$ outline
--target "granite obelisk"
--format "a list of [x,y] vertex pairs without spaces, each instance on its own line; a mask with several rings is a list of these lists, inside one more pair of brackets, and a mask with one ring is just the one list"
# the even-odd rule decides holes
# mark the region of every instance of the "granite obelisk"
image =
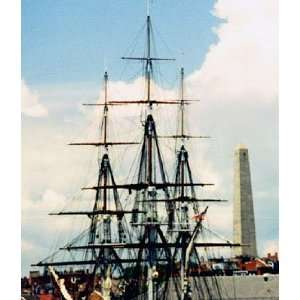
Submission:
[[255,224],[254,209],[252,191],[250,168],[248,150],[244,145],[240,145],[235,149],[234,160],[234,197],[233,220],[233,226],[234,242],[243,244],[248,246],[238,247],[235,250],[235,255],[249,256],[253,257],[257,257],[256,237]]

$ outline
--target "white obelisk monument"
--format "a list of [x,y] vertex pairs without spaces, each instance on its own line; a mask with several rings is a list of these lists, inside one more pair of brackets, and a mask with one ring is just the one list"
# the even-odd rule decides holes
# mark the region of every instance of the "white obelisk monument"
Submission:
[[235,248],[235,255],[239,255],[257,257],[256,236],[255,226],[254,209],[252,191],[248,150],[244,145],[240,145],[235,149],[234,160],[234,197],[233,220],[233,226],[234,242],[249,245]]

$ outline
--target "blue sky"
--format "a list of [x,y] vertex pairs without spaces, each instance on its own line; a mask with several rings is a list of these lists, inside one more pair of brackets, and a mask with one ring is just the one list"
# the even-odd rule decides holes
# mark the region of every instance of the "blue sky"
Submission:
[[[22,0],[22,75],[29,85],[57,84],[69,82],[99,82],[104,70],[104,57],[112,79],[119,79],[122,62],[119,58],[124,55],[134,40],[136,35],[145,23],[146,8],[145,1],[137,0],[125,1],[104,1],[94,0],[82,1],[74,0],[70,1],[46,0],[40,1]],[[202,63],[209,46],[218,39],[211,29],[221,21],[210,13],[215,1],[176,1],[172,0],[158,1],[153,0],[151,11],[154,27],[158,32],[156,41],[160,55],[175,57],[179,60],[175,65],[181,64],[185,66],[187,74],[191,72]],[[143,33],[138,40],[140,45],[145,41]]]
[[[127,54],[137,34],[145,23],[146,11],[145,1],[137,0],[124,1],[32,0],[22,0],[22,253],[22,273],[27,274],[30,264],[48,255],[54,250],[53,245],[60,246],[64,242],[58,243],[57,232],[62,229],[65,238],[70,237],[67,219],[61,223],[46,214],[50,211],[62,210],[86,183],[83,179],[88,178],[93,182],[93,174],[87,170],[87,165],[97,166],[96,154],[82,150],[71,150],[66,145],[71,141],[85,140],[91,137],[91,124],[97,129],[98,119],[91,118],[91,113],[82,109],[81,102],[95,102],[99,97],[105,62],[111,78],[109,91],[112,97],[132,97],[137,95],[144,84],[132,77],[140,67],[133,62],[123,74],[124,64],[119,58]],[[164,84],[169,88],[174,88],[174,78],[178,76],[179,67],[184,66],[187,74],[186,89],[190,98],[201,99],[200,105],[190,111],[190,130],[194,133],[209,135],[214,139],[197,145],[190,153],[194,161],[194,177],[206,179],[216,183],[218,197],[229,199],[229,206],[210,209],[211,223],[217,231],[229,237],[232,228],[233,152],[237,144],[245,144],[249,148],[253,187],[258,247],[261,254],[276,249],[278,237],[278,123],[277,80],[277,14],[270,0],[233,1],[229,0],[177,0],[152,0],[151,11],[157,49],[160,57],[177,57],[177,62],[163,64],[163,71],[166,76]],[[141,33],[137,42],[135,55],[143,54],[145,36]],[[162,145],[169,171],[173,161],[173,153],[168,152],[168,145]],[[164,129],[164,123],[174,123],[174,116],[167,111],[159,125]],[[177,90],[165,90],[167,95],[176,95]],[[138,122],[131,132],[140,131]],[[116,175],[118,182],[123,180]]]

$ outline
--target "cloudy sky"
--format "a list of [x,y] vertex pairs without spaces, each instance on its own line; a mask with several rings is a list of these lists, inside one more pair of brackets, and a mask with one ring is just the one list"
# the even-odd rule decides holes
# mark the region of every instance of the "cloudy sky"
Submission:
[[[91,0],[87,1],[42,1],[22,0],[22,273],[27,274],[30,264],[41,260],[87,225],[86,220],[47,216],[48,212],[70,207],[75,209],[87,205],[93,200],[92,194],[83,195],[79,188],[94,182],[97,165],[97,150],[72,148],[66,145],[72,141],[91,140],[97,138],[97,125],[101,114],[90,109],[84,109],[80,103],[97,101],[101,97],[102,78],[105,68],[109,69],[110,78],[109,89],[111,98],[138,98],[144,96],[144,84],[141,76],[141,65],[137,63],[124,63],[119,58],[124,55],[144,53],[145,2],[141,1],[106,1]],[[155,51],[163,57],[176,57],[176,63],[160,64],[156,70],[153,96],[170,98],[177,95],[178,73],[181,66],[186,68],[186,97],[200,99],[200,103],[188,109],[190,133],[210,135],[212,139],[197,141],[193,147],[188,143],[195,178],[204,181],[212,181],[217,185],[210,193],[230,200],[226,205],[210,207],[209,226],[230,239],[232,232],[233,157],[234,148],[241,143],[247,145],[250,156],[259,254],[263,255],[268,251],[277,249],[278,233],[278,110],[277,69],[277,2],[270,0],[244,0],[162,1],[152,0],[151,12],[155,37]],[[112,111],[113,129],[110,133],[112,138],[121,138],[136,139],[141,137],[140,109]],[[129,152],[137,153],[137,149],[124,149],[111,152],[113,168],[122,170],[115,175],[118,182],[125,182],[127,165],[133,163]],[[176,121],[175,110],[159,108],[154,111],[159,131],[165,133],[173,132]],[[161,142],[169,178],[173,176],[174,154],[173,145]]]

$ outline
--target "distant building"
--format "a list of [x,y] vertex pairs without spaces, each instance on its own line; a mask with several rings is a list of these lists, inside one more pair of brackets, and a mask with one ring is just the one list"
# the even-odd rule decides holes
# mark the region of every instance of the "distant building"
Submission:
[[235,248],[235,255],[240,256],[244,256],[257,257],[256,237],[255,224],[253,201],[252,193],[251,178],[249,160],[248,149],[244,146],[240,145],[235,149],[234,160],[234,197],[233,220],[233,224],[234,242],[244,244],[249,246],[239,247]]
[[278,274],[279,272],[279,261],[278,252],[275,252],[273,256],[270,252],[269,254],[268,252],[267,257],[264,257],[263,260],[268,263],[272,265],[273,267],[273,273]]
[[30,271],[29,275],[31,279],[40,277],[41,276],[40,271]]
[[266,258],[263,258],[269,261],[275,262],[279,261],[278,254],[278,252],[275,252],[273,256],[271,253],[268,253]]

